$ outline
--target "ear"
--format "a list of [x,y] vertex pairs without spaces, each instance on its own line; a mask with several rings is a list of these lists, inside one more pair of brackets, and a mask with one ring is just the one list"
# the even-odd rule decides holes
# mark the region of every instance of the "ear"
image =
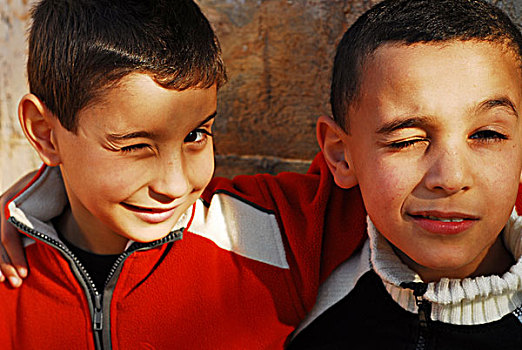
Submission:
[[42,161],[49,166],[55,166],[60,164],[60,158],[54,134],[54,129],[59,122],[56,117],[52,114],[38,97],[32,94],[27,94],[21,98],[18,108],[19,121],[26,137],[33,147],[38,153]]
[[316,134],[319,145],[322,151],[327,164],[338,186],[344,188],[350,188],[356,186],[358,183],[351,161],[349,150],[346,143],[346,133],[333,119],[327,116],[320,116],[316,125]]

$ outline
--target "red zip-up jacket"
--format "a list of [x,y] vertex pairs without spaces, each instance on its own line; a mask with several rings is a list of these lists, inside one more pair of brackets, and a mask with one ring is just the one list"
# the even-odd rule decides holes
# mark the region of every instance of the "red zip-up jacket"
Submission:
[[292,174],[243,176],[230,180],[216,178],[170,234],[161,240],[145,244],[131,243],[115,263],[103,291],[97,290],[81,263],[58,237],[50,221],[61,213],[67,202],[59,169],[43,167],[30,185],[8,205],[6,212],[11,221],[25,236],[26,254],[31,272],[20,289],[12,289],[6,284],[0,284],[0,349],[105,349],[281,349],[290,334],[313,306],[320,283],[343,261],[351,255],[365,238],[365,215],[358,190],[341,190],[335,186],[320,153],[306,175]]

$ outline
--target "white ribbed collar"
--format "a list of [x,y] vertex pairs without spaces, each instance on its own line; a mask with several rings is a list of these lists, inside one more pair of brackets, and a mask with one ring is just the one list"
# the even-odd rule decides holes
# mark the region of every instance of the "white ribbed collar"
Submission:
[[[514,210],[503,232],[503,238],[507,248],[518,261],[504,275],[459,279],[450,279],[444,278],[437,282],[429,283],[424,298],[432,303],[432,309],[431,318],[442,322],[463,325],[483,324],[497,320],[512,312],[522,304],[522,219]],[[373,268],[383,281],[390,295],[400,306],[409,311],[416,313],[417,309],[412,291],[399,286],[403,282],[422,282],[420,276],[406,266],[394,252],[391,246],[387,241],[377,230],[368,217],[368,231],[370,239],[371,261]]]

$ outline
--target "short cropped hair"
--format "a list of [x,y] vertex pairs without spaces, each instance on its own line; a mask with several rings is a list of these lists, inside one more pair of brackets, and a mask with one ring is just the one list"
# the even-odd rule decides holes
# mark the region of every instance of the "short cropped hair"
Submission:
[[31,12],[32,22],[29,33],[29,47],[27,68],[30,91],[39,98],[67,130],[76,132],[78,123],[77,116],[79,111],[98,100],[106,90],[116,86],[123,77],[133,72],[149,74],[161,87],[182,91],[191,88],[209,88],[215,84],[218,88],[226,82],[226,71],[222,60],[220,45],[208,21],[196,4],[190,0],[40,0],[34,6]]
[[520,61],[522,56],[522,36],[517,26],[498,8],[484,1],[476,0],[386,0],[377,4],[361,16],[345,33],[338,46],[333,68],[330,99],[333,119],[349,134],[349,122],[348,111],[350,107],[355,107],[360,91],[365,63],[379,47],[387,43],[411,44],[420,43],[436,43],[454,40],[466,41],[473,40],[493,42],[505,45]]

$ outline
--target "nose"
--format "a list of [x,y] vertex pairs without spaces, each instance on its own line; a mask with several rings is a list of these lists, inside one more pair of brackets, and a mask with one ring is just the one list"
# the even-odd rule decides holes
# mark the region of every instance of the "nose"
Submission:
[[158,166],[153,168],[154,173],[153,178],[149,185],[149,193],[152,198],[163,203],[168,203],[178,198],[185,196],[189,191],[189,179],[183,159],[180,155],[170,155],[157,158]]
[[[425,176],[425,184],[427,188],[433,191],[442,191],[448,194],[452,194],[469,189],[471,187],[473,179],[470,170],[471,162],[466,151],[467,145],[452,145],[448,144],[443,146],[436,150],[432,151],[429,168]],[[480,166],[478,163],[474,166]]]

